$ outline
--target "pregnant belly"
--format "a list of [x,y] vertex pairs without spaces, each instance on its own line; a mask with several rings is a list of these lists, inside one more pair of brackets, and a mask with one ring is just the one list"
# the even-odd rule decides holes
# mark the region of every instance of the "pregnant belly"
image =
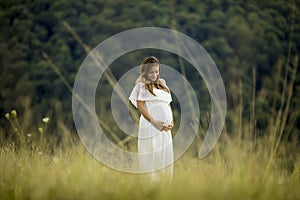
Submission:
[[150,107],[149,112],[150,110],[150,115],[155,119],[163,122],[168,125],[169,124],[172,122],[172,114],[169,105],[165,103],[161,103],[163,104],[155,104]]
[[[172,122],[172,113],[170,108],[168,104],[166,103],[157,103],[150,105],[148,103],[147,109],[152,118],[156,120],[161,121],[165,124],[168,125]],[[150,139],[157,134],[159,134],[159,131],[150,124],[152,123],[149,122],[141,115],[139,126],[139,139],[143,138],[144,139],[150,138]]]

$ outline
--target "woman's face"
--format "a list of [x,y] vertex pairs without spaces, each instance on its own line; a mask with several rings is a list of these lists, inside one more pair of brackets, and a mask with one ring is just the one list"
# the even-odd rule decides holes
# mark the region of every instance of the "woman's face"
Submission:
[[152,66],[150,70],[147,74],[147,78],[151,81],[153,82],[156,81],[157,77],[158,79],[159,73],[159,67],[158,65],[156,66]]

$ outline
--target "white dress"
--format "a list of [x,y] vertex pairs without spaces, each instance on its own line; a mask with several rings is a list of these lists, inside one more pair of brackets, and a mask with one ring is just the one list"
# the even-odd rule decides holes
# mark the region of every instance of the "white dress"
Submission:
[[[171,131],[160,131],[157,129],[148,121],[141,114],[139,122],[138,143],[139,162],[140,170],[144,172],[152,172],[158,169],[163,169],[165,175],[172,177],[174,156],[173,155],[173,148]],[[154,89],[153,92],[157,95],[155,96],[152,94],[145,88],[145,84],[141,82],[137,82],[132,91],[129,99],[136,108],[137,106],[137,100],[145,101],[145,106],[150,115],[153,119],[161,121],[168,125],[173,121],[171,109],[169,105],[172,100],[170,93],[160,89]],[[152,173],[153,176],[157,176],[157,173]]]

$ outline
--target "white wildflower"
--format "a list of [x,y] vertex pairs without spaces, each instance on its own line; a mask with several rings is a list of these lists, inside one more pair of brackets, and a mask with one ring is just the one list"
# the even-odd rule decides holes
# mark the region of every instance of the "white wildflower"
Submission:
[[10,114],[8,113],[6,113],[5,116],[6,119],[9,119],[10,118]]
[[12,117],[15,118],[17,117],[17,113],[16,110],[12,110],[11,113]]
[[43,128],[41,127],[39,127],[38,130],[41,135],[43,132]]
[[47,124],[49,122],[50,118],[48,117],[44,117],[42,120],[43,122]]

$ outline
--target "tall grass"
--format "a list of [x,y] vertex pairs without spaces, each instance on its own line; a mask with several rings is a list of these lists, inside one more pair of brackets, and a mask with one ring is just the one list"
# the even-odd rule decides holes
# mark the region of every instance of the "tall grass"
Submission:
[[[197,159],[192,147],[182,158],[175,162],[173,178],[171,182],[161,180],[161,182],[151,183],[146,175],[129,174],[116,171],[101,164],[90,156],[81,145],[77,144],[65,149],[57,149],[51,152],[46,149],[33,150],[25,146],[17,148],[11,143],[4,144],[0,150],[0,199],[128,199],[235,199],[300,199],[300,154],[292,144],[283,144],[281,150],[281,154],[268,169],[270,154],[269,147],[269,138],[258,139],[254,149],[252,142],[243,140],[238,143],[236,139],[223,139],[217,145],[209,156],[203,160]],[[291,151],[294,156],[292,160],[289,155]]]
[[[158,182],[151,182],[147,174],[130,174],[117,171],[105,166],[93,158],[84,148],[79,141],[74,140],[67,128],[60,124],[60,134],[64,136],[63,145],[57,145],[57,141],[47,133],[47,127],[50,119],[44,117],[36,128],[28,127],[28,113],[24,115],[24,119],[20,119],[16,110],[5,115],[12,128],[12,137],[8,141],[3,136],[0,145],[0,199],[116,199],[231,199],[260,199],[264,200],[271,199],[300,199],[300,153],[297,138],[282,140],[282,134],[274,133],[270,130],[275,130],[275,123],[270,123],[274,127],[269,129],[261,136],[256,135],[255,122],[255,95],[249,104],[253,105],[250,120],[245,120],[242,115],[243,111],[243,92],[236,97],[238,103],[229,116],[235,129],[226,128],[220,140],[207,158],[201,160],[197,156],[198,142],[196,141],[184,155],[174,163],[174,173],[172,181],[162,179]],[[237,90],[243,91],[243,84],[239,83]],[[278,118],[273,118],[274,122]],[[259,94],[257,98],[261,98]]]
[[[7,140],[3,137],[4,133],[0,133],[2,140],[0,144],[0,199],[118,199],[231,199],[260,199],[264,200],[273,199],[282,199],[291,200],[300,199],[300,159],[299,142],[297,137],[283,137],[287,130],[283,131],[279,128],[290,124],[280,124],[276,122],[278,115],[271,116],[270,128],[263,134],[258,134],[255,125],[255,93],[250,105],[252,105],[252,112],[248,121],[243,116],[243,84],[241,83],[237,86],[240,93],[237,97],[238,104],[229,114],[233,129],[226,128],[214,149],[204,160],[197,157],[198,141],[195,141],[188,151],[174,165],[174,174],[171,183],[163,178],[158,182],[151,182],[147,174],[130,174],[117,171],[105,166],[93,158],[84,148],[81,143],[73,138],[66,127],[60,123],[60,134],[64,136],[63,145],[58,145],[57,141],[47,133],[47,118],[43,119],[35,129],[22,124],[29,124],[26,119],[19,119],[18,112],[14,110],[5,115],[12,128],[12,137]],[[292,117],[297,111],[288,112],[286,101],[277,113],[282,111],[285,120],[288,113]],[[281,92],[281,95],[290,94],[292,90]],[[260,93],[257,98],[262,98]],[[24,118],[30,115],[24,114]]]
[[[47,136],[43,137],[41,132],[32,132],[31,136],[26,135],[20,136],[19,131],[23,124],[17,122],[18,117],[16,111],[12,111],[10,120],[15,132],[15,139],[10,141],[2,141],[0,151],[0,199],[113,199],[231,199],[260,199],[264,200],[271,199],[300,199],[300,154],[297,140],[281,141],[276,154],[274,154],[274,147],[273,136],[266,134],[262,137],[258,137],[254,140],[241,135],[238,131],[248,134],[248,128],[244,125],[230,133],[224,133],[212,152],[204,159],[198,159],[197,154],[197,140],[189,149],[174,165],[174,174],[171,182],[162,178],[157,182],[151,182],[147,174],[132,174],[120,172],[107,167],[96,160],[86,151],[79,141],[74,141],[71,136],[65,140],[68,145],[60,146],[55,146],[56,142]],[[238,115],[235,123],[241,124]],[[36,129],[42,128],[45,132],[46,127],[41,126]],[[23,129],[23,133],[28,132]],[[67,142],[68,139],[73,142]]]

